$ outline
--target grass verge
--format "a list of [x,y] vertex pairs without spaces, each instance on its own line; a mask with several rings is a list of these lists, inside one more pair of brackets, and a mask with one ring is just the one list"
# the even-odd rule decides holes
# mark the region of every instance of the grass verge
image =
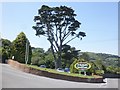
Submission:
[[76,77],[85,78],[104,78],[101,76],[96,75],[90,76],[86,76],[81,74],[77,74],[64,72],[59,72],[54,69],[45,68],[41,68],[37,66],[31,65],[27,65],[27,67],[29,67],[39,70],[46,71],[52,73],[64,75]]

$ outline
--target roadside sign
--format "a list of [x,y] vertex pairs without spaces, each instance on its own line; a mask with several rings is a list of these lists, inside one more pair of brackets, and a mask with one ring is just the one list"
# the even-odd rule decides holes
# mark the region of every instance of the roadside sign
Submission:
[[91,68],[91,64],[86,62],[79,62],[74,65],[75,68],[83,71]]

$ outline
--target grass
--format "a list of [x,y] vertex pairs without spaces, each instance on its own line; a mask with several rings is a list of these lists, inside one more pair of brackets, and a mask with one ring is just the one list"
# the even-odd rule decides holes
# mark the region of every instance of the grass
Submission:
[[87,78],[102,78],[102,76],[92,75],[94,76],[86,76],[81,74],[77,74],[64,72],[59,72],[54,69],[45,68],[41,68],[37,66],[31,65],[27,65],[27,67],[29,67],[39,70],[46,71],[52,73],[64,75],[76,77]]

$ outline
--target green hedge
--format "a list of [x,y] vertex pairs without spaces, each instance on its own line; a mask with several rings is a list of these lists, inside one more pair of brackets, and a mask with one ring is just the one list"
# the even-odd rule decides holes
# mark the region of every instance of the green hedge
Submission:
[[104,74],[104,70],[95,70],[95,74],[98,75],[103,75]]

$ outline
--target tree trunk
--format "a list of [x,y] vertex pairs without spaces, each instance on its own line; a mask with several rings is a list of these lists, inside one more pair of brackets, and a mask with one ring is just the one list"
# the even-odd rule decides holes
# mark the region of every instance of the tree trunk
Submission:
[[55,54],[53,47],[53,45],[51,45],[51,48],[54,59],[55,67],[56,70],[58,68],[56,55]]
[[58,59],[58,63],[57,61],[58,67],[59,68],[61,68],[61,56],[59,54]]
[[60,38],[60,43],[58,56],[58,67],[61,68],[62,66],[61,62],[62,58],[62,54],[61,56],[62,52],[62,38],[61,40],[62,35],[61,28],[59,34],[60,32],[59,40]]
[[62,43],[60,42],[59,52],[58,57],[58,67],[61,68],[62,66],[61,62],[62,58],[62,54],[61,56],[62,52]]

